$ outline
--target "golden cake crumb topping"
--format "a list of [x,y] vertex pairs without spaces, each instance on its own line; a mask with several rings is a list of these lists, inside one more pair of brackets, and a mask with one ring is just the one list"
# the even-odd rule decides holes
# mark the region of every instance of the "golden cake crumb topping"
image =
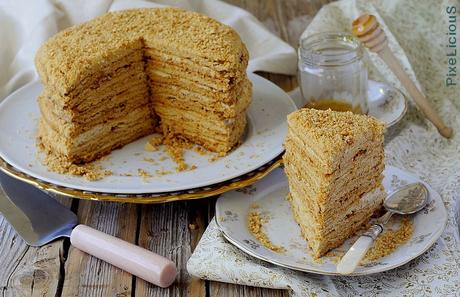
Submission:
[[330,173],[337,169],[339,165],[344,153],[358,148],[364,146],[369,143],[375,143],[376,147],[381,146],[383,154],[384,125],[373,117],[365,115],[360,115],[349,112],[338,112],[330,110],[319,110],[304,108],[288,115],[288,119],[289,133],[286,142],[288,142],[291,136],[300,137],[309,144],[322,159],[325,163],[322,169]]
[[353,144],[356,136],[365,134],[370,132],[370,134],[375,136],[383,134],[384,125],[374,118],[366,115],[360,115],[349,112],[337,112],[330,110],[320,110],[304,108],[292,113],[288,117],[288,124],[299,126],[305,129],[313,137],[317,140],[325,142],[337,142],[347,144]]
[[35,60],[38,72],[45,84],[51,83],[63,94],[69,92],[79,84],[80,80],[96,69],[103,69],[108,61],[113,60],[114,56],[124,57],[129,51],[140,49],[145,46],[159,50],[166,50],[180,55],[187,58],[198,58],[206,61],[223,71],[239,71],[246,68],[248,60],[248,52],[235,30],[207,16],[177,8],[145,8],[141,9],[133,9],[107,13],[91,21],[64,30],[49,39],[38,51]]

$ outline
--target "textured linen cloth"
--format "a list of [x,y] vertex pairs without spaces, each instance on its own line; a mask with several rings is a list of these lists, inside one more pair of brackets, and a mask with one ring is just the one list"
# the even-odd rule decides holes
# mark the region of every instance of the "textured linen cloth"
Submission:
[[43,0],[6,0],[0,2],[0,100],[18,88],[37,78],[33,61],[36,51],[45,40],[64,28],[87,21],[109,11],[114,11],[131,8],[170,6],[176,6],[185,9],[202,13],[233,27],[237,31],[248,48],[250,58],[248,71],[262,71],[286,74],[296,74],[296,57],[295,50],[276,36],[269,32],[254,16],[242,9],[217,0],[163,0],[147,1],[133,0]]
[[[294,296],[460,296],[460,248],[459,229],[460,207],[459,203],[460,189],[460,116],[460,77],[457,77],[457,86],[446,87],[445,80],[448,69],[447,63],[448,21],[447,6],[456,5],[457,30],[460,30],[460,3],[456,1],[432,1],[404,0],[374,1],[362,0],[354,1],[346,0],[327,5],[319,11],[302,36],[321,31],[350,31],[351,21],[361,14],[370,13],[375,15],[389,38],[390,47],[409,74],[423,90],[425,94],[444,119],[454,130],[454,138],[447,140],[441,137],[434,126],[425,119],[412,103],[401,123],[386,133],[386,163],[407,170],[429,183],[442,197],[448,212],[448,222],[445,231],[437,242],[424,254],[411,262],[396,269],[377,274],[357,277],[331,277],[293,271],[260,261],[245,254],[224,239],[213,221],[209,226],[188,263],[188,271],[193,275],[207,279],[263,287],[289,289]],[[376,54],[369,53],[369,75],[371,79],[388,83],[404,90],[395,77]]]

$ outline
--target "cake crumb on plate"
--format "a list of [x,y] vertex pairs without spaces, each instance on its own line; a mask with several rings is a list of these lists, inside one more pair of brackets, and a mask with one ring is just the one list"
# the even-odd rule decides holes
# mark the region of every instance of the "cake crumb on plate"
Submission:
[[259,207],[250,207],[254,210],[249,211],[248,220],[248,228],[251,234],[253,234],[256,239],[265,247],[275,252],[279,253],[283,253],[287,250],[284,247],[273,244],[263,229],[263,225],[267,223],[267,219],[262,217],[259,211],[253,209],[257,209]]

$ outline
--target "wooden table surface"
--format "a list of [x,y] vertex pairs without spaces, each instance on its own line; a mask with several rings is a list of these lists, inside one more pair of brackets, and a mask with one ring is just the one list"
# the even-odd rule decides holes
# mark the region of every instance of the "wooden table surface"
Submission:
[[[99,202],[62,198],[61,202],[78,214],[80,222],[107,233],[144,247],[167,257],[174,261],[178,267],[179,273],[174,284],[166,289],[159,288],[84,253],[72,247],[67,239],[55,241],[39,248],[27,246],[0,214],[0,291],[3,296],[195,296],[289,296],[286,291],[264,289],[202,280],[190,276],[186,270],[186,263],[214,214],[215,198],[151,205],[142,205]],[[302,31],[316,13],[328,0],[232,0],[228,2],[246,9],[252,13],[270,30],[295,47]],[[287,91],[296,86],[295,78],[281,75],[263,74]]]

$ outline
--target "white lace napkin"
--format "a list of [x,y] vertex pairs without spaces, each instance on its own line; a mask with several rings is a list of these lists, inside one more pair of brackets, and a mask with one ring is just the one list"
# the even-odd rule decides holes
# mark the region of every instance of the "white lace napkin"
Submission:
[[[446,8],[457,5],[457,29],[460,6],[457,1],[400,0],[346,0],[333,3],[323,7],[305,31],[303,37],[315,32],[328,31],[349,31],[352,20],[366,12],[376,15],[388,36],[390,47],[413,79],[417,76],[417,84],[422,87],[426,96],[454,130],[455,136],[449,141],[441,137],[434,126],[425,119],[412,103],[403,121],[386,134],[386,163],[412,172],[430,184],[442,197],[448,212],[448,222],[445,232],[432,248],[423,255],[402,267],[379,274],[357,277],[330,277],[292,271],[263,262],[246,255],[224,239],[213,221],[209,226],[188,263],[188,271],[193,275],[206,279],[256,286],[289,289],[296,296],[460,296],[460,243],[458,221],[460,189],[460,101],[460,76],[457,76],[457,86],[446,86],[448,43],[449,18]],[[371,79],[388,83],[402,89],[402,87],[384,63],[374,54],[369,54],[369,73]],[[460,52],[460,39],[457,31],[457,51]]]
[[250,58],[248,70],[252,72],[257,71],[262,71],[286,74],[296,74],[296,55],[293,48],[271,33],[252,15],[246,11],[218,0],[177,0],[173,1],[163,0],[79,0],[36,0],[32,1],[22,0],[0,2],[0,100],[21,86],[37,78],[33,62],[36,51],[45,40],[59,31],[69,26],[81,23],[96,17],[108,11],[115,11],[129,8],[152,7],[171,5],[205,14],[233,27],[240,35],[249,50]]

